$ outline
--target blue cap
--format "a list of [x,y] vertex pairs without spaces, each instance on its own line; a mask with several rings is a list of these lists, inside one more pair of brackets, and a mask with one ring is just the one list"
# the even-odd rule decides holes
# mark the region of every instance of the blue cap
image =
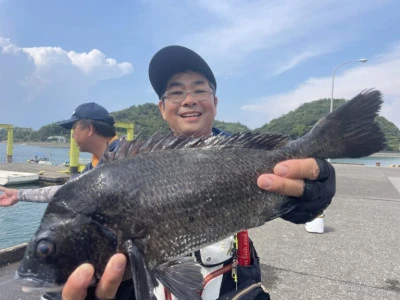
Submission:
[[73,113],[70,119],[61,121],[56,124],[63,127],[66,129],[72,129],[73,124],[77,121],[84,119],[88,119],[98,121],[104,122],[110,125],[114,125],[115,123],[114,119],[105,108],[98,104],[93,102],[85,103],[78,106]]
[[168,80],[175,74],[180,72],[191,71],[197,72],[201,74],[211,82],[216,88],[217,86],[216,80],[212,71],[208,64],[207,64],[203,58],[193,51],[182,46],[172,45],[161,49],[152,58],[149,65],[149,75],[150,81],[160,100],[165,91]]

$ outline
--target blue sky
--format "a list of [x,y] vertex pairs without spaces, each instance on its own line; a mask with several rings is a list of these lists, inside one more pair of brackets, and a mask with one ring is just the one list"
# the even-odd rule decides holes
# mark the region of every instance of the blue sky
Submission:
[[216,75],[219,101],[217,119],[221,121],[239,122],[253,129],[297,108],[301,103],[331,97],[332,73],[337,66],[347,61],[368,58],[368,63],[352,62],[338,69],[335,78],[334,97],[349,99],[364,89],[375,88],[382,91],[385,99],[381,114],[400,128],[400,1],[371,0],[367,1],[329,0],[297,1],[287,0],[228,0],[178,1],[128,0],[111,1],[97,0],[78,1],[38,0],[0,0],[0,122],[34,129],[69,117],[76,106],[82,103],[94,101],[113,111],[149,102],[156,103],[158,99],[149,82],[147,70],[150,59],[162,47],[174,44],[182,45],[193,49],[206,59]]

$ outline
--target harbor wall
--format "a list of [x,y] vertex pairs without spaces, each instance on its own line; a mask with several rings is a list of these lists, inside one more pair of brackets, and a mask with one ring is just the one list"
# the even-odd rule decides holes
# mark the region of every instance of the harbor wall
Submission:
[[20,260],[23,256],[27,247],[28,243],[25,243],[17,245],[8,248],[2,249],[0,249],[0,265],[2,265],[14,262]]

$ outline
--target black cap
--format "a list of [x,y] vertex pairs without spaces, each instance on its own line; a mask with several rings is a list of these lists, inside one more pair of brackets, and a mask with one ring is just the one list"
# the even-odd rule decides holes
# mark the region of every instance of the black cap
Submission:
[[203,58],[193,51],[182,46],[172,45],[161,49],[152,58],[149,65],[149,75],[150,81],[160,100],[166,89],[166,85],[171,76],[177,73],[187,71],[194,71],[200,73],[210,81],[216,88],[217,86],[213,72]]
[[61,121],[56,124],[68,129],[72,129],[73,124],[78,120],[87,119],[105,122],[110,125],[115,125],[114,119],[105,108],[98,104],[93,102],[89,103],[85,103],[78,106],[73,113],[70,119]]

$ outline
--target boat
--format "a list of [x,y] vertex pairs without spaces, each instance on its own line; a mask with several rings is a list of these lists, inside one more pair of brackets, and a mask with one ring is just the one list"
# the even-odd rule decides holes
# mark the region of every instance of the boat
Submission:
[[28,163],[32,163],[48,165],[55,165],[48,157],[42,154],[42,155],[35,154],[34,158],[27,161]]

